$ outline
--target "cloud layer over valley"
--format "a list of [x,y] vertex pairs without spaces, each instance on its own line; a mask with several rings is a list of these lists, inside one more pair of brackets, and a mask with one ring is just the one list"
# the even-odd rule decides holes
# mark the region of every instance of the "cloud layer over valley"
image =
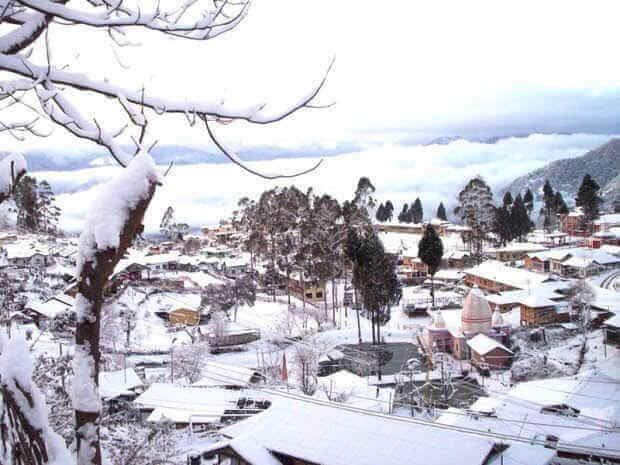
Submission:
[[[292,180],[267,181],[249,174],[229,163],[208,163],[176,166],[164,180],[164,184],[158,191],[145,219],[146,230],[150,232],[157,231],[162,214],[170,204],[175,208],[177,220],[195,226],[214,224],[231,213],[242,196],[257,197],[264,190],[293,183],[302,189],[313,187],[316,193],[328,193],[341,200],[350,199],[360,176],[368,176],[377,188],[376,198],[380,201],[391,200],[399,210],[404,202],[411,202],[419,195],[422,201],[427,218],[442,200],[450,210],[460,189],[473,175],[482,174],[495,190],[507,184],[515,178],[554,160],[578,156],[606,142],[611,136],[585,134],[563,135],[543,135],[535,134],[527,137],[503,139],[492,145],[459,140],[446,145],[416,146],[389,145],[328,157],[315,172]],[[42,171],[33,173],[37,178],[48,180],[57,194],[57,200],[62,210],[61,227],[69,231],[79,231],[99,185],[116,174],[122,168],[107,166],[73,171]],[[266,172],[289,173],[312,166],[316,158],[293,158],[252,162],[252,168]]]

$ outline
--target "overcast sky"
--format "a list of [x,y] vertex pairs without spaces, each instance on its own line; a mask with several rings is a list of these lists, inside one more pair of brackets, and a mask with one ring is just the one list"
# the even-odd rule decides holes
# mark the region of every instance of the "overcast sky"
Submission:
[[[535,132],[575,132],[608,134],[620,132],[617,112],[620,102],[620,62],[617,58],[617,34],[618,2],[521,1],[517,2],[425,2],[395,1],[385,4],[367,1],[343,0],[324,2],[301,0],[255,0],[247,18],[236,30],[207,42],[173,40],[154,33],[131,36],[145,45],[117,51],[121,61],[132,66],[127,70],[118,66],[104,31],[79,31],[79,40],[75,40],[75,29],[69,27],[69,36],[58,29],[52,31],[53,61],[59,66],[70,62],[71,69],[123,84],[133,89],[146,85],[146,90],[182,99],[213,99],[224,97],[233,104],[265,101],[277,107],[295,100],[320,79],[330,59],[336,55],[336,63],[319,101],[337,104],[328,110],[304,110],[289,120],[266,128],[237,124],[219,130],[232,145],[248,146],[274,144],[290,147],[306,145],[331,145],[353,141],[359,144],[411,143],[442,135],[486,137]],[[163,144],[209,145],[203,128],[188,129],[183,117],[157,118],[151,128]],[[84,110],[113,128],[119,122],[118,105],[98,99],[81,99]],[[57,129],[52,142],[78,150],[83,146]],[[30,140],[23,147],[49,147],[50,141]]]

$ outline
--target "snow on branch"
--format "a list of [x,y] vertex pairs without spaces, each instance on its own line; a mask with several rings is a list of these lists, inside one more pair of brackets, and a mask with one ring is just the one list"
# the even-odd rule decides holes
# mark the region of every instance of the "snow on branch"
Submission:
[[[53,83],[69,86],[75,89],[95,92],[102,95],[122,100],[149,108],[160,114],[165,113],[181,113],[185,115],[199,114],[214,118],[225,120],[242,120],[257,124],[267,124],[276,122],[281,120],[302,108],[307,107],[315,98],[323,87],[334,62],[333,58],[326,71],[318,83],[308,92],[303,95],[293,104],[283,109],[272,109],[265,103],[261,103],[234,108],[226,106],[226,102],[219,98],[212,101],[194,102],[170,100],[153,96],[139,91],[132,91],[106,82],[94,80],[83,74],[64,71],[57,68],[32,64],[22,57],[0,54],[0,70],[5,70],[35,80],[48,80]],[[0,88],[0,93],[5,92],[5,88]]]
[[32,44],[38,38],[48,25],[50,17],[40,13],[37,13],[32,16],[18,28],[0,37],[0,53],[12,54],[17,52]]
[[69,465],[75,463],[61,437],[50,428],[44,397],[36,385],[32,382],[33,366],[23,335],[18,333],[9,338],[4,330],[0,334],[0,372],[2,376],[0,387],[0,462],[5,464],[28,465]]
[[144,151],[140,151],[120,174],[109,182],[102,186],[90,210],[83,233],[80,237],[79,253],[77,274],[80,275],[84,262],[93,260],[96,252],[119,248],[121,232],[126,223],[130,213],[140,201],[147,197],[153,184],[161,184],[161,180],[151,155]]
[[[46,0],[19,0],[19,3],[41,13],[63,19],[72,23],[96,27],[141,27],[152,30],[189,39],[204,40],[215,37],[236,27],[245,16],[249,7],[250,2],[244,2],[240,4],[226,1],[214,10],[202,10],[200,19],[185,23],[180,22],[191,3],[187,1],[181,8],[173,11],[165,12],[160,11],[158,7],[155,11],[147,12],[141,12],[139,7],[135,10],[124,6],[122,1],[118,1],[114,6],[111,2],[103,1],[99,4],[104,7],[97,13],[93,13],[75,10],[67,7],[63,4]],[[235,10],[232,15],[223,13],[226,8]]]

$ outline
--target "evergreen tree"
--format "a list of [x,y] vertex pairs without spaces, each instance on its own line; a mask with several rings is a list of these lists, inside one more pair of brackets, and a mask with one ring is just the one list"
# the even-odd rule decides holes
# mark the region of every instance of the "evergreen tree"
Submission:
[[57,225],[60,215],[60,208],[55,203],[55,197],[50,185],[45,179],[39,183],[37,191],[37,211],[39,230],[46,233],[53,234],[57,233]]
[[390,318],[390,306],[398,304],[402,296],[402,289],[396,273],[396,259],[385,252],[382,244],[377,235],[372,231],[364,235],[358,235],[354,230],[350,230],[347,237],[346,254],[353,264],[353,283],[356,289],[359,289],[365,308],[370,313],[373,345],[380,343],[380,326],[385,324]]
[[445,208],[443,204],[444,203],[440,203],[438,207],[436,216],[440,219],[446,221],[447,221],[447,216]]
[[513,199],[511,194],[508,190],[504,195],[503,200],[503,206],[508,208],[512,205],[513,201]]
[[567,206],[560,191],[556,191],[555,196],[554,202],[555,206],[555,210],[557,214],[568,214],[569,211]]
[[513,229],[511,221],[511,216],[510,211],[508,206],[504,205],[495,209],[495,215],[493,225],[493,231],[498,237],[500,245],[505,246],[508,241],[512,240],[513,236]]
[[34,232],[38,230],[38,192],[36,179],[30,176],[24,176],[18,185],[15,194],[15,202],[18,210],[17,217],[17,227],[25,231]]
[[583,179],[576,198],[576,205],[582,208],[584,215],[584,222],[589,223],[599,217],[599,209],[603,199],[599,195],[600,185],[588,174],[586,174]]
[[393,217],[394,207],[391,201],[389,199],[385,204],[385,221],[392,221]]
[[488,237],[488,233],[492,230],[493,222],[495,214],[495,209],[492,202],[492,191],[482,177],[478,176],[469,181],[458,196],[459,203],[453,212],[459,216],[462,222],[471,228],[471,233],[467,235],[471,248],[472,257],[479,262],[483,259],[483,246]]
[[512,233],[512,239],[516,238],[520,241],[523,241],[524,237],[532,230],[533,224],[530,219],[522,197],[519,193],[514,201],[510,214],[510,222]]
[[531,190],[528,188],[523,198],[523,201],[526,208],[528,212],[528,217],[532,213],[534,206],[534,197]]
[[442,241],[432,225],[428,224],[425,229],[424,234],[418,245],[418,257],[428,266],[428,272],[431,276],[431,295],[433,310],[435,307],[434,280],[434,276],[440,266],[444,251]]
[[409,219],[409,208],[407,203],[405,203],[402,208],[401,212],[398,216],[398,221],[401,223],[406,223],[411,222],[407,219]]
[[543,226],[546,231],[550,232],[554,228],[555,222],[555,213],[554,209],[555,201],[555,195],[550,183],[549,180],[546,180],[543,189],[543,206],[541,212],[543,216]]
[[418,224],[422,223],[423,217],[423,208],[420,200],[418,196],[414,202],[411,211],[412,209],[412,222]]
[[384,222],[386,217],[385,207],[383,203],[381,203],[377,209],[375,216],[376,216],[376,220],[379,222]]

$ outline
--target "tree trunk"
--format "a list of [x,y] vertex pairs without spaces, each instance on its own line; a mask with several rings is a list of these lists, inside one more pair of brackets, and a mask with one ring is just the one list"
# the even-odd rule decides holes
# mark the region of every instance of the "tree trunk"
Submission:
[[73,400],[75,412],[78,465],[101,465],[100,433],[99,428],[101,409],[98,390],[99,363],[101,355],[99,342],[101,313],[104,297],[105,286],[116,265],[123,256],[135,238],[143,229],[142,222],[144,214],[155,192],[156,184],[151,183],[145,199],[139,200],[131,210],[120,234],[119,247],[96,251],[93,257],[85,258],[78,280],[78,291],[75,307],[78,316],[75,339],[74,373],[75,371]]
[[290,281],[290,268],[287,264],[287,281],[286,286],[287,290],[288,304],[290,308],[291,302]]
[[360,309],[358,306],[357,292],[355,288],[354,290],[354,301],[356,309],[357,322],[358,332],[358,341],[361,346],[362,343],[361,329],[360,316]]
[[372,340],[372,344],[375,345],[376,345],[375,323],[375,311],[373,310],[371,310],[371,324]]
[[276,263],[275,254],[275,236],[276,235],[272,234],[272,240],[271,238],[272,248],[272,254],[271,252],[272,260],[272,270],[273,274],[272,276],[273,296],[273,302],[276,302],[276,274],[275,261]]
[[435,275],[431,274],[431,291],[432,305],[432,309],[435,310],[435,302],[434,283],[434,276]]
[[336,325],[336,314],[335,295],[335,287],[334,278],[333,275],[331,280],[332,288],[332,309],[333,323],[335,327]]

